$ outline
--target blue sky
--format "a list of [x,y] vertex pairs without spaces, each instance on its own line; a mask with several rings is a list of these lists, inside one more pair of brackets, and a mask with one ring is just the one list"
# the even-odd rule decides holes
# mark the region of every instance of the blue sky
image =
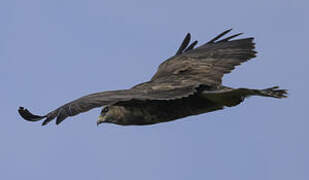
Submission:
[[[308,2],[299,0],[293,1],[266,0],[254,1],[237,0],[231,1],[159,1],[108,1],[90,0],[86,1],[60,0],[47,1],[31,0],[5,0],[0,2],[0,56],[1,108],[2,124],[0,128],[0,179],[131,179],[226,179],[249,180],[272,179],[288,180],[293,179],[304,180],[309,178],[309,153],[308,130],[309,124],[306,112],[308,108],[308,30]],[[139,127],[135,126],[125,127],[107,124],[97,127],[96,121],[100,108],[68,119],[59,126],[52,123],[45,127],[22,120],[17,113],[18,106],[24,106],[36,113],[43,114],[71,100],[90,93],[101,91],[127,88],[141,82],[149,80],[161,62],[174,54],[186,33],[191,32],[193,39],[204,42],[228,28],[234,28],[234,33],[244,32],[243,37],[256,37],[258,57],[244,64],[224,77],[223,84],[235,87],[265,88],[277,85],[289,89],[289,98],[283,100],[255,97],[251,97],[239,106],[211,113],[185,118],[177,121],[150,126]]]

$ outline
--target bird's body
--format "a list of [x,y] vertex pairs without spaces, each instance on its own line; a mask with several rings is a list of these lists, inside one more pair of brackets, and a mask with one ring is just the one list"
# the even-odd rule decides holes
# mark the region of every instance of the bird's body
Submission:
[[200,94],[196,94],[194,95],[180,99],[165,101],[167,100],[158,100],[150,102],[144,101],[131,103],[127,104],[117,105],[113,105],[109,107],[109,111],[111,112],[115,111],[116,112],[114,117],[117,117],[117,119],[108,118],[109,120],[104,122],[108,122],[121,125],[146,125],[170,121],[186,117],[191,115],[195,115],[222,109],[223,107],[221,104],[215,103],[205,98]]
[[190,34],[187,35],[177,52],[176,55],[166,60],[159,66],[158,70],[151,80],[140,84],[125,90],[108,91],[91,94],[70,102],[43,116],[35,115],[31,113],[26,109],[20,106],[19,113],[25,119],[31,121],[37,121],[45,118],[42,125],[45,125],[56,117],[56,124],[60,123],[69,116],[73,116],[97,107],[103,107],[97,124],[105,122],[123,125],[146,125],[170,121],[185,117],[209,112],[240,104],[246,97],[254,95],[279,98],[286,97],[286,90],[279,89],[276,87],[259,90],[258,89],[238,88],[234,89],[229,87],[223,86],[221,82],[224,74],[228,73],[243,62],[255,57],[253,38],[249,38],[234,40],[229,40],[241,34],[234,35],[221,40],[217,40],[230,31],[229,29],[208,42],[196,48],[197,40],[189,45],[190,39]]

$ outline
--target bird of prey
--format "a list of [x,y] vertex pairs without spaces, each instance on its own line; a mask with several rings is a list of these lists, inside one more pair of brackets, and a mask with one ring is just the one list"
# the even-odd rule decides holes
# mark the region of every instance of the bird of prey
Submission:
[[102,107],[100,115],[97,121],[97,125],[104,123],[112,123],[120,125],[147,125],[175,120],[189,116],[196,115],[238,105],[247,97],[252,96],[261,96],[277,98],[283,98],[287,97],[287,90],[274,87],[263,89],[233,88],[222,85],[222,79],[223,75],[230,72],[238,65],[256,56],[254,37],[232,40],[243,33],[239,33],[225,38],[221,38],[232,30],[230,29],[223,32],[209,41],[195,48],[198,42],[194,41],[190,44],[191,35],[188,33],[178,49],[175,55],[169,58],[160,64],[157,71],[149,81],[142,83],[128,89],[100,92],[87,95],[63,105],[45,115],[36,115],[21,106],[18,111],[21,116],[26,120],[31,121],[38,121],[44,119],[42,126],[47,124],[56,118],[57,125],[67,118],[90,110],[94,108]]

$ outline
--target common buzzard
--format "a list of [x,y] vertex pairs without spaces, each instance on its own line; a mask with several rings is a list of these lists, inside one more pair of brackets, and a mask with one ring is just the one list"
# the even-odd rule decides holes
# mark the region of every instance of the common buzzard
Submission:
[[19,108],[18,112],[25,120],[32,121],[37,121],[45,119],[41,125],[45,125],[56,118],[57,125],[70,116],[74,116],[80,113],[85,112],[98,107],[103,107],[96,124],[98,125],[105,122],[123,125],[146,125],[170,121],[185,117],[223,109],[225,107],[231,107],[240,104],[246,97],[254,95],[267,97],[282,98],[286,97],[287,91],[276,87],[261,89],[234,88],[223,86],[221,82],[223,75],[230,72],[238,65],[254,57],[256,53],[254,50],[255,46],[253,42],[253,38],[249,38],[230,40],[243,33],[237,34],[221,39],[225,34],[229,33],[231,29],[225,31],[209,41],[195,48],[197,41],[190,43],[191,36],[189,32],[184,39],[176,54],[162,63],[153,77],[148,81],[137,85],[129,89],[101,92],[87,95],[63,105],[60,107],[42,116],[33,114],[23,107]]

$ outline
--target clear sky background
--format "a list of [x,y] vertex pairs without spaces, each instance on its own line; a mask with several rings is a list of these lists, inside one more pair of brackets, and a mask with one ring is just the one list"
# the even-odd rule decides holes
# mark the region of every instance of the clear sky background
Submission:
[[[188,1],[168,1],[164,0],[144,1],[55,0],[51,1],[31,0],[1,0],[0,5],[0,94],[1,98],[0,155],[0,179],[43,179],[47,180],[62,179],[106,179],[110,180],[117,179],[135,180],[140,179],[154,180],[163,179],[262,180],[305,180],[309,179],[309,162],[308,73],[309,58],[308,60],[309,2],[304,0],[268,0],[250,1],[246,0]],[[289,98],[281,100],[268,98],[252,97],[236,107],[161,124],[139,127],[135,126],[125,127],[107,124],[96,127],[96,121],[100,108],[68,119],[58,126],[53,123],[43,128],[39,123],[26,122],[17,113],[18,106],[25,106],[35,113],[43,114],[67,102],[84,95],[100,91],[129,88],[138,83],[149,80],[161,62],[174,54],[187,32],[191,32],[194,40],[205,42],[228,28],[234,28],[233,33],[244,32],[243,37],[256,37],[258,57],[240,66],[230,74],[224,77],[224,84],[233,87],[267,88],[276,85],[289,89]]]

